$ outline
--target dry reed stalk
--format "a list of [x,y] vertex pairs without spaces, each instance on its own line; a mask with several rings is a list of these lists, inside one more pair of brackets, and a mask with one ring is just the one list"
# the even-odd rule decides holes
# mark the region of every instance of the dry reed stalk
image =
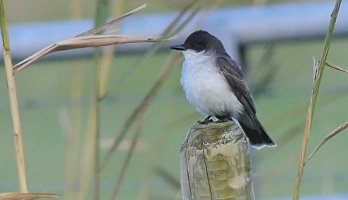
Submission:
[[[102,49],[100,47],[95,49],[95,57],[94,55],[95,63],[95,69],[94,96],[92,106],[91,119],[96,121],[92,123],[95,124],[92,135],[94,135],[93,141],[94,141],[93,147],[94,149],[94,170],[93,177],[94,181],[93,188],[94,199],[97,200],[99,199],[100,187],[100,175],[101,171],[100,166],[100,108],[100,104],[102,99],[100,96],[100,91],[101,87],[100,85],[102,81],[101,78],[102,66],[100,65],[102,53]],[[106,22],[109,13],[109,8],[110,0],[97,0],[96,12],[94,22],[94,27],[99,27]]]
[[307,149],[309,137],[311,132],[313,119],[316,103],[317,98],[324,69],[328,54],[332,40],[333,32],[335,25],[340,6],[342,0],[336,0],[335,6],[331,15],[330,23],[327,34],[325,39],[323,52],[320,61],[319,66],[317,71],[314,71],[314,85],[312,91],[308,108],[303,140],[299,160],[298,169],[295,186],[293,194],[293,199],[298,200],[299,198],[300,189],[303,172],[305,164],[305,160]]
[[[296,118],[300,117],[308,106],[305,104],[301,104],[293,108],[288,112],[281,115],[273,119],[268,123],[267,122],[267,126],[271,129],[275,128],[280,127],[285,123],[294,118]],[[322,106],[326,106],[330,105],[336,101],[346,96],[348,92],[348,89],[345,87],[343,87],[338,89],[331,92],[330,91],[330,95],[328,95],[321,98],[323,98],[319,103],[321,109]],[[279,143],[278,147],[281,147],[280,143]]]
[[81,90],[82,80],[81,69],[83,67],[76,62],[72,72],[74,75],[74,84],[72,84],[71,95],[71,100],[74,104],[69,113],[69,118],[71,119],[70,124],[71,126],[67,136],[67,148],[66,175],[66,179],[65,194],[67,199],[76,199],[77,190],[79,190],[79,178],[81,174],[79,172],[79,167],[80,159],[79,154],[81,134],[81,109],[80,104],[74,105],[81,100]]
[[[156,137],[156,140],[154,144],[155,149],[152,151],[152,155],[150,156],[149,165],[146,170],[147,172],[144,179],[144,183],[143,183],[139,193],[138,198],[140,200],[146,200],[151,199],[150,196],[151,181],[153,176],[156,175],[163,175],[158,169],[164,152],[161,150],[166,148],[166,142],[168,135],[172,132],[171,128],[166,128],[169,126],[165,126]],[[178,182],[176,189],[180,190],[180,181],[178,179],[177,184]],[[176,181],[169,181],[167,182],[173,183]],[[171,107],[172,104],[167,105]]]
[[14,67],[14,73],[18,72],[19,70],[23,69],[33,63],[45,56],[51,53],[58,51],[62,51],[71,49],[91,47],[96,47],[117,44],[127,43],[148,42],[155,42],[164,40],[160,37],[138,37],[115,35],[94,35],[101,32],[105,30],[118,22],[123,19],[146,7],[146,4],[145,4],[125,14],[118,18],[104,24],[99,27],[88,30],[72,38],[58,42],[59,43],[52,44],[34,54],[29,57],[18,63]]
[[[111,147],[107,152],[102,163],[102,169],[107,163],[112,155],[117,149],[120,143],[128,131],[128,130],[132,125],[144,108],[146,108],[152,101],[152,100],[157,93],[161,86],[173,67],[168,64],[162,71],[159,79],[155,83],[148,93],[145,96],[139,105],[133,110],[132,114],[128,117],[119,134],[115,139]],[[183,29],[183,24],[186,24],[198,13],[199,9],[197,6],[187,19],[182,22],[174,32],[176,32]],[[184,13],[188,11],[194,4],[198,0],[194,0],[186,7],[184,9],[178,16],[184,16],[183,12]],[[179,20],[177,17],[167,28],[165,32],[169,33],[173,28]],[[143,56],[140,60],[145,59],[155,51],[151,50]],[[175,53],[174,57],[178,57],[174,60],[171,62],[175,62],[179,61],[179,54]],[[167,38],[171,35],[166,35],[168,36],[163,36],[163,38]],[[158,48],[156,45],[152,47],[156,49]],[[167,72],[168,74],[162,74]],[[125,76],[128,74],[124,75]]]
[[82,36],[69,39],[58,42],[59,43],[52,44],[43,49],[22,61],[14,66],[14,73],[15,73],[25,68],[47,55],[54,52],[75,49],[79,48],[96,47],[111,45],[128,43],[151,42],[156,42],[164,40],[160,37],[155,37],[151,36],[145,37],[140,37],[120,35],[91,35],[87,36]]
[[0,193],[0,199],[5,200],[26,200],[43,199],[41,198],[50,199],[58,199],[60,196],[56,194],[48,193],[14,193],[8,192],[10,193]]
[[[166,72],[165,76],[160,76],[161,79],[165,80],[166,78],[170,73],[171,69],[172,69],[177,65],[180,60],[180,54],[176,52],[174,52],[169,58],[167,62],[165,70],[164,72]],[[158,158],[160,157],[161,147],[164,143],[160,142],[164,140],[164,135],[162,134],[159,139],[158,145],[156,145],[157,149],[155,152],[156,156],[153,156],[152,163],[151,161],[152,165],[150,168],[151,170],[147,175],[145,179],[145,182],[148,182],[150,178],[153,173],[152,171],[157,163],[158,163]],[[148,188],[149,184],[144,184],[143,189],[142,187],[141,194],[142,194],[141,199],[148,199],[149,192],[148,194],[149,189]],[[154,84],[154,88],[156,85],[157,84]],[[169,70],[166,69],[167,67]]]
[[89,190],[89,186],[93,176],[95,159],[95,141],[94,141],[96,137],[95,135],[97,127],[95,116],[96,118],[97,114],[92,112],[97,112],[95,108],[96,106],[92,105],[90,109],[89,127],[88,130],[87,137],[84,144],[83,151],[83,155],[82,159],[83,167],[81,171],[82,177],[81,175],[81,180],[80,189],[77,194],[77,198],[75,199],[82,199],[80,200],[86,199],[87,194]]
[[[283,132],[279,134],[278,138],[276,138],[277,144],[278,144],[278,148],[282,148],[284,147],[296,137],[300,134],[301,130],[303,130],[305,124],[304,122],[300,122],[296,124],[295,124]],[[348,91],[346,87],[343,87],[343,88],[336,90],[329,94],[331,94],[332,95],[323,96],[320,102],[318,102],[318,109],[323,109],[328,106],[331,105],[342,98],[347,96]],[[304,104],[292,109],[292,111],[280,116],[273,120],[268,124],[274,128],[276,128],[293,118],[299,118],[305,108]],[[265,151],[267,152],[262,152],[258,157],[259,162],[260,161],[264,161],[268,160],[265,158],[272,158],[271,154],[273,154],[277,152],[275,151]]]
[[106,23],[99,27],[93,28],[80,34],[74,37],[77,37],[89,35],[93,35],[99,33],[100,33],[115,24],[127,17],[128,17],[141,10],[145,8],[146,8],[147,4],[144,4],[126,13],[121,16]]
[[[151,163],[150,171],[151,170],[149,173],[147,173],[146,181],[144,182],[148,182],[148,180],[151,176],[154,173],[151,171],[153,171],[161,156],[158,154],[162,151],[155,151],[156,156],[153,156],[153,160],[149,163]],[[173,22],[179,21],[185,12],[187,12],[189,8],[190,8],[195,4],[192,4],[198,1],[191,1],[193,2],[186,7],[184,9],[178,16],[180,16],[180,18],[177,17],[169,26],[174,26],[176,23]],[[149,191],[149,184],[144,184],[143,188],[141,193],[143,194],[141,197],[141,199],[148,199]],[[171,55],[174,57],[169,59],[171,60],[168,64],[172,65],[176,65],[179,61],[181,59],[176,59],[174,58],[180,56],[176,53],[175,53]],[[162,144],[164,144],[164,134],[161,134],[161,135],[156,145],[157,149],[161,149]],[[175,126],[171,124],[173,123],[171,123],[166,126],[166,131],[161,132],[163,133],[170,132],[168,130]],[[172,29],[168,27],[164,32],[165,34],[164,35],[170,34],[170,31],[168,30]],[[196,113],[192,113],[189,115],[192,119],[192,115]],[[157,47],[155,44],[154,49],[158,48]],[[182,121],[182,118],[180,118],[180,121]],[[171,62],[175,62],[176,63],[171,63]]]
[[169,64],[166,65],[162,70],[159,77],[156,81],[152,87],[142,100],[139,105],[135,108],[131,114],[127,119],[120,132],[113,142],[111,148],[107,151],[102,163],[102,168],[104,168],[119,145],[130,128],[139,116],[150,103],[151,103],[158,91],[160,89],[167,77],[175,66],[176,63],[180,60],[179,53],[175,53],[170,59]]
[[[110,72],[111,66],[113,63],[115,56],[115,47],[111,46],[107,46],[109,47],[105,47],[104,51],[103,51],[101,60],[100,65],[101,70],[100,77],[100,81],[99,98],[104,98],[107,94],[107,89]],[[110,6],[113,8],[112,11],[112,16],[117,18],[123,11],[123,0],[119,0],[114,2],[115,5]],[[117,23],[115,28],[117,29]]]
[[[154,174],[158,165],[158,164],[161,160],[162,154],[163,151],[160,151],[166,147],[166,138],[171,131],[172,130],[164,128],[156,138],[156,143],[152,146],[157,147],[151,152],[153,152],[150,159],[149,163],[150,165],[146,170],[148,171],[145,176],[143,185],[137,198],[141,200],[145,200],[149,199],[151,182],[151,178]],[[178,188],[180,189],[180,182]]]
[[111,199],[116,199],[122,186],[126,173],[129,164],[135,148],[138,141],[143,128],[145,123],[145,118],[147,113],[146,110],[148,109],[145,109],[139,116],[137,120],[138,124],[138,126],[132,140],[130,148],[127,153],[125,160],[122,166],[118,177],[116,181],[114,189],[112,192],[110,200]]
[[326,135],[319,143],[314,149],[310,155],[307,159],[305,163],[306,164],[310,161],[320,148],[328,141],[335,136],[340,133],[347,128],[348,128],[348,121],[346,122],[337,127]]
[[[97,170],[98,156],[98,149],[99,141],[97,132],[99,128],[99,108],[98,104],[99,98],[99,85],[100,72],[98,64],[96,69],[95,92],[95,96],[92,102],[90,114],[90,119],[88,132],[84,148],[83,167],[81,181],[81,191],[78,192],[78,199],[85,199],[86,195],[88,191],[88,187],[92,176],[96,182],[95,181],[94,187],[95,185],[95,198],[98,198],[98,186],[99,188],[98,174],[95,177],[91,175],[101,172]],[[103,25],[98,28],[94,28],[83,33],[71,39],[53,45],[32,56],[36,61],[37,57],[41,58],[43,53],[45,55],[51,52],[58,50],[62,48],[65,50],[73,48],[77,48],[91,46],[91,45],[95,47],[99,46],[103,46],[105,44],[117,44],[121,43],[154,41],[158,41],[163,40],[159,37],[152,38],[146,37],[134,37],[128,36],[106,35],[91,35],[99,33],[114,24],[137,11],[138,11],[146,6],[144,5],[138,8],[123,15],[122,16]],[[28,61],[29,60],[31,63],[33,58],[30,58],[21,62],[23,67],[23,62],[26,66]]]
[[156,166],[154,169],[153,168],[154,172],[168,183],[171,187],[175,189],[180,190],[181,185],[180,184],[180,180],[175,176],[168,171],[162,167],[161,166]]
[[70,8],[71,8],[70,10],[70,14],[73,20],[80,20],[81,18],[81,0],[72,0],[70,5],[71,5]]
[[[72,65],[72,71],[73,77],[71,87],[71,91],[70,95],[71,97],[71,101],[73,104],[69,114],[71,121],[71,128],[68,134],[67,139],[67,153],[66,170],[66,174],[65,199],[77,199],[78,190],[80,190],[80,182],[79,163],[81,160],[79,157],[80,142],[81,132],[81,108],[80,104],[82,93],[82,85],[83,81],[82,72],[82,65],[79,61],[75,61]],[[71,13],[72,19],[77,20],[81,18],[81,0],[72,0],[71,3]]]
[[[197,4],[198,0],[193,0],[186,6],[184,8],[176,17],[166,28],[160,35],[164,38],[169,38],[177,33],[182,30],[184,26],[181,25],[185,24],[186,24],[197,14],[198,10]],[[121,82],[127,78],[131,73],[132,72],[146,60],[152,56],[163,44],[163,40],[162,42],[155,43],[143,56],[138,59],[125,71],[121,77],[117,82],[117,83]],[[185,20],[182,24],[178,26],[177,27],[178,24],[182,19],[190,10],[193,10],[191,14]]]
[[99,95],[98,93],[99,99],[103,99],[107,94],[107,89],[109,78],[111,66],[113,64],[115,49],[114,47],[108,46],[103,51],[100,63],[100,70],[101,70],[100,74]]
[[9,39],[6,20],[5,11],[3,0],[1,0],[0,5],[0,22],[3,44],[3,55],[5,66],[6,75],[9,97],[10,105],[10,109],[14,133],[14,137],[16,153],[17,169],[18,170],[19,186],[20,192],[24,193],[28,193],[26,170],[25,163],[24,148],[22,132],[20,118],[18,100],[17,95],[15,78],[13,72],[12,60],[11,60]]
[[[289,169],[290,163],[294,161],[293,156],[292,154],[283,159],[279,164],[272,167],[274,169],[269,169],[270,173],[269,175],[265,175],[266,178],[263,178],[266,180],[259,180],[264,184],[269,184],[280,175],[284,172]],[[309,155],[305,162],[305,165],[314,157],[322,146],[331,139],[336,136],[348,127],[348,122],[344,122],[344,123],[337,127],[326,135],[319,143]],[[258,162],[261,158],[264,161],[266,157],[273,157],[268,154],[265,154],[258,158]],[[297,127],[298,130],[294,130],[293,132],[299,132],[299,128],[303,128],[304,124],[300,124],[302,125],[301,127]],[[289,129],[288,133],[292,134],[293,137],[294,135]],[[277,140],[279,145],[281,143],[281,141]],[[283,143],[285,143],[285,141],[282,142]],[[290,140],[292,139],[287,139]]]
[[99,199],[100,181],[100,172],[101,174],[100,165],[100,105],[101,99],[99,98],[100,80],[100,64],[99,66],[100,49],[96,49],[95,58],[96,63],[95,70],[95,84],[94,88],[95,92],[93,100],[92,100],[90,117],[91,121],[94,120],[92,128],[89,131],[89,135],[93,136],[93,138],[89,136],[89,139],[92,139],[94,151],[92,152],[95,153],[89,156],[93,157],[94,155],[94,159],[92,159],[94,164],[93,171],[94,171],[93,175],[95,176],[93,177],[94,183],[93,185],[94,189],[94,198],[95,200]]
[[[194,0],[186,6],[166,29],[162,34],[164,38],[169,37],[170,37],[170,35],[176,34],[182,30],[198,13],[202,8],[206,6],[207,8],[207,14],[202,16],[199,21],[198,23],[193,30],[201,26],[205,19],[218,3],[219,2],[216,2],[207,6],[207,5],[201,2],[200,3],[202,4],[196,4],[200,1]],[[151,163],[150,170],[147,174],[146,178],[145,179],[145,183],[141,190],[141,198],[139,195],[139,198],[144,199],[148,199],[149,197],[149,185],[151,184],[148,184],[150,178],[153,174],[153,170],[154,172],[157,165],[157,164],[160,159],[160,157],[159,153],[161,148],[160,148],[164,142],[158,142],[158,145],[154,145],[157,147],[158,151],[156,151],[155,155],[150,163]],[[140,59],[140,62],[147,58],[147,56],[151,55],[159,48],[161,44],[160,43],[156,43],[150,51],[146,53],[144,57]],[[192,10],[191,14],[187,17],[183,23],[179,24],[175,30],[174,28],[183,16],[190,10]],[[162,139],[158,141],[163,141],[164,139],[164,134],[161,134],[160,138]],[[170,132],[169,129],[165,128],[166,131],[161,132],[166,133]],[[171,60],[176,62],[179,60]],[[180,183],[179,186],[180,188]]]

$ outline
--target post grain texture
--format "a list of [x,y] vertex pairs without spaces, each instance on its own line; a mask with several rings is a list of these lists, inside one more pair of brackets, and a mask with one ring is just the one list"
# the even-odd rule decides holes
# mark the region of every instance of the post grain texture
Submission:
[[215,200],[254,200],[253,186],[252,181],[251,169],[250,152],[247,139],[241,129],[232,121],[228,121],[223,123],[215,123],[201,124],[197,123],[192,126],[188,134],[186,139],[182,145],[180,153],[181,180],[182,200],[206,200],[210,199]]

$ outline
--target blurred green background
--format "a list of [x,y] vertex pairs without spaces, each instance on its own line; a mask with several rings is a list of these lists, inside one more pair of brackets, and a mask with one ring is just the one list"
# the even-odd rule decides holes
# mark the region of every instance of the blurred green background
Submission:
[[[88,128],[88,118],[94,84],[94,68],[95,62],[91,57],[71,59],[41,61],[22,71],[16,75],[24,140],[29,190],[35,192],[51,192],[63,194],[65,190],[67,149],[67,127],[69,112],[76,106],[81,107],[81,134],[85,135]],[[278,142],[278,148],[253,151],[253,170],[255,177],[255,191],[258,199],[269,199],[291,196],[296,176],[298,159],[307,107],[312,84],[312,57],[320,58],[323,44],[322,40],[250,45],[248,49],[249,79],[252,85],[267,67],[260,64],[261,59],[267,49],[272,48],[272,55],[269,60],[277,69],[270,87],[256,99],[258,115],[271,136]],[[179,82],[181,66],[181,62],[172,72],[151,105],[146,117],[146,122],[128,169],[119,199],[140,199],[147,192],[151,199],[177,199],[181,196],[179,189],[173,186],[154,170],[159,167],[179,179],[179,150],[188,130],[193,123],[202,118],[186,100]],[[123,79],[124,73],[143,54],[116,54],[110,74],[108,93],[101,107],[101,150],[105,152],[131,112],[139,103],[158,77],[165,61],[171,52],[168,50],[157,53]],[[306,166],[302,187],[302,195],[318,195],[348,192],[348,183],[347,134],[342,133],[325,145],[314,159]],[[348,75],[328,68],[325,70],[314,120],[314,126],[311,137],[309,151],[330,131],[348,119]],[[0,192],[18,191],[17,176],[11,120],[9,109],[5,71],[2,65],[0,71]],[[69,19],[71,5],[71,1],[6,0],[6,10],[9,24]],[[133,128],[122,144],[120,149],[102,173],[101,187],[102,199],[108,199],[134,133]],[[346,54],[348,38],[334,39],[329,56],[329,60],[347,69]],[[148,7],[144,12],[160,12],[180,10],[182,6],[179,1],[153,1],[147,1]],[[82,87],[82,101],[73,101],[71,96],[73,86],[77,78],[73,72],[77,67],[81,67]],[[82,18],[93,18],[95,7],[95,0],[81,1]],[[254,1],[225,1],[219,6],[253,5]],[[124,12],[144,3],[138,0],[124,5]]]

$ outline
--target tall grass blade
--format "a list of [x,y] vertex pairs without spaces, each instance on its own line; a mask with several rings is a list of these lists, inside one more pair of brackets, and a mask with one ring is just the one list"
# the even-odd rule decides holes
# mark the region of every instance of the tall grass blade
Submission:
[[[115,52],[116,48],[112,46],[107,46],[109,47],[105,47],[102,56],[100,64],[101,71],[100,74],[100,81],[99,98],[104,98],[107,94],[107,89],[110,73],[111,65],[113,64]],[[123,0],[119,0],[115,2],[114,1],[115,5],[110,6],[113,8],[112,13],[113,16],[118,16],[122,13],[123,9]],[[116,23],[116,27],[117,29],[117,25]]]
[[120,132],[113,142],[111,148],[107,151],[102,163],[102,168],[106,167],[105,166],[108,162],[113,154],[116,150],[126,134],[130,128],[139,116],[143,111],[152,101],[159,90],[163,84],[165,80],[172,70],[180,60],[179,53],[175,53],[170,57],[169,62],[162,70],[159,77],[156,81],[152,87],[141,101],[139,105],[133,110],[131,114],[127,119]]
[[[279,134],[279,135],[276,139],[278,146],[278,148],[282,148],[289,144],[293,139],[299,135],[305,126],[305,122],[300,122],[295,124],[287,129],[283,132]],[[300,118],[304,111],[306,107],[305,105],[299,105],[291,110],[291,111],[283,114],[272,120],[268,123],[268,127],[272,127],[274,129],[279,127],[283,124],[288,122],[295,118]],[[325,109],[325,107],[329,106],[333,104],[337,101],[340,100],[348,95],[348,91],[347,87],[343,87],[333,91],[328,95],[323,96],[321,100],[318,103],[318,111]],[[267,151],[262,153],[258,157],[258,161],[263,161],[267,158],[272,158],[271,154],[277,153],[277,151]]]
[[333,32],[335,25],[340,6],[342,0],[337,0],[333,11],[331,15],[331,18],[327,34],[325,39],[323,52],[321,57],[317,76],[315,80],[312,92],[308,109],[305,127],[303,140],[300,155],[297,174],[293,197],[294,200],[298,200],[300,191],[301,182],[303,174],[304,167],[304,163],[306,155],[309,137],[311,132],[312,126],[313,117],[315,109],[316,102],[323,73],[324,68],[332,40]]
[[[167,125],[166,125],[164,129],[166,131],[161,131],[161,134],[157,137],[157,141],[155,147],[157,148],[153,151],[156,152],[151,156],[152,158],[150,162],[149,170],[145,178],[143,186],[139,195],[139,199],[144,199],[142,200],[151,199],[150,194],[150,183],[149,183],[152,176],[154,176],[154,171],[158,171],[156,167],[161,160],[161,153],[163,148],[165,148],[165,139],[167,135],[170,131],[170,128],[167,127],[171,125]],[[176,34],[176,33],[181,31],[196,15],[199,11],[205,7],[207,10],[204,11],[198,20],[198,23],[192,28],[192,32],[193,31],[199,28],[205,20],[206,18],[219,2],[220,1],[215,1],[214,3],[210,4],[205,4],[201,1],[199,5],[195,5],[192,9],[193,10],[190,15],[186,18],[184,22],[178,25],[177,28],[170,34]],[[184,10],[188,9],[189,8],[184,8]],[[192,2],[196,4],[196,1]],[[172,60],[173,62],[176,60]]]
[[[102,50],[100,47],[95,49],[95,57],[94,55],[95,63],[95,74],[94,97],[92,105],[91,119],[94,120],[95,127],[91,131],[95,132],[90,134],[95,136],[92,138],[94,142],[93,146],[94,150],[94,170],[93,177],[94,181],[93,188],[94,199],[97,200],[99,199],[100,187],[100,175],[101,171],[100,166],[100,104],[102,100],[100,96],[101,72],[101,68],[100,63],[102,54]],[[107,19],[109,15],[109,10],[110,0],[97,0],[96,12],[94,22],[95,27],[99,27],[104,24]],[[102,33],[96,29],[95,34]],[[107,25],[103,25],[104,27]]]
[[90,116],[88,125],[89,125],[87,136],[83,147],[83,151],[82,164],[83,168],[81,170],[81,174],[82,174],[80,182],[80,190],[78,190],[77,198],[75,199],[82,199],[80,200],[86,199],[87,194],[90,189],[90,184],[93,180],[94,167],[95,159],[95,141],[94,141],[96,136],[95,135],[97,127],[96,120],[97,113],[92,113],[97,111],[96,110],[94,105],[93,104],[90,109]]
[[3,0],[0,0],[0,22],[1,30],[3,45],[3,55],[5,66],[6,75],[9,97],[10,109],[12,120],[14,135],[15,147],[16,153],[16,159],[17,165],[19,186],[20,192],[24,193],[28,193],[26,170],[25,163],[24,148],[22,132],[20,118],[18,100],[17,95],[15,78],[13,72],[12,60],[11,60],[9,39],[6,20],[4,4]]
[[[178,24],[185,15],[192,9],[194,10],[185,20],[182,24],[185,24],[191,20],[197,13],[196,11],[198,8],[194,9],[194,7],[198,1],[199,0],[194,0],[187,4],[184,8],[175,18],[167,27],[161,34],[162,37],[166,39],[170,39],[169,38],[182,30],[183,26],[178,26]],[[118,84],[124,80],[139,66],[146,60],[152,56],[163,44],[163,42],[159,42],[155,44],[154,44],[143,56],[138,59],[122,74],[120,79],[117,82]]]
[[100,33],[107,29],[113,25],[117,23],[127,17],[145,8],[147,4],[144,4],[140,6],[115,19],[112,20],[98,27],[94,28],[91,29],[75,36],[76,37],[86,36],[90,35],[94,35],[98,33]]
[[330,132],[323,138],[322,139],[307,159],[308,160],[304,163],[306,164],[308,163],[323,145],[328,141],[335,136],[340,133],[348,127],[348,121],[346,122],[345,122]]
[[[77,194],[80,189],[80,175],[79,164],[81,161],[79,154],[79,150],[81,147],[80,143],[81,139],[81,107],[80,103],[82,95],[83,76],[82,63],[78,60],[72,62],[72,71],[73,77],[71,81],[70,101],[72,102],[72,107],[69,111],[69,117],[71,126],[67,136],[67,144],[66,167],[66,182],[64,198],[68,199],[77,199]],[[72,0],[70,5],[70,14],[73,20],[79,20],[81,17],[81,0]]]
[[161,177],[161,178],[165,180],[165,182],[169,183],[169,185],[173,188],[177,190],[180,190],[180,182],[179,178],[175,176],[168,171],[162,167],[160,166],[156,166],[154,170],[157,175]]
[[127,169],[135,149],[137,143],[143,128],[145,121],[146,109],[144,109],[137,120],[138,124],[138,126],[132,140],[130,148],[127,153],[125,160],[122,165],[121,170],[115,184],[114,190],[112,192],[110,200],[111,199],[116,199],[117,195],[118,195],[125,177]]
[[[93,47],[103,46],[108,45],[117,44],[120,42],[107,40],[108,36],[103,39],[99,37],[93,39],[93,36],[97,36],[95,34],[99,33],[105,30],[121,20],[125,18],[146,7],[146,4],[145,4],[123,15],[122,16],[102,25],[95,28],[90,29],[70,39],[62,41],[61,45],[58,43],[52,44],[29,57],[18,63],[14,67],[14,73],[28,66],[48,54],[53,52],[65,50],[78,48]],[[120,43],[127,43],[132,42],[130,41],[124,41]],[[112,37],[118,35],[108,35]],[[134,42],[141,42],[139,41],[133,41]],[[82,41],[82,46],[80,45]],[[81,41],[80,39],[85,40]],[[99,40],[102,39],[103,41]],[[150,40],[152,39],[147,39]]]
[[326,65],[336,70],[343,72],[348,73],[348,70],[345,69],[329,61],[326,61]]
[[[107,152],[103,160],[102,164],[102,168],[106,165],[109,160],[114,152],[118,147],[124,137],[134,122],[138,117],[138,116],[143,110],[152,100],[161,86],[165,79],[169,74],[171,70],[175,65],[170,64],[168,64],[162,71],[162,72],[159,78],[138,106],[133,110],[132,114],[128,117],[119,134],[115,139],[111,147]],[[169,34],[170,32],[179,20],[178,16],[169,26],[164,33],[165,33]],[[197,0],[193,0],[179,15],[179,16],[183,16],[184,14]],[[155,49],[146,54],[145,55],[141,60],[145,59],[154,53],[157,48],[159,48],[160,47],[156,45],[152,48]],[[196,9],[194,13],[194,14],[189,15],[191,16],[182,23],[187,24],[189,20],[190,20],[194,17],[193,16],[197,14],[198,10]],[[172,54],[177,58],[176,61],[180,60],[178,54]],[[173,55],[170,60],[171,60],[170,63],[173,62],[173,64],[177,63],[173,60]],[[168,36],[163,36],[163,38],[167,38],[171,35],[166,35]],[[179,26],[180,30],[184,27],[183,26]]]

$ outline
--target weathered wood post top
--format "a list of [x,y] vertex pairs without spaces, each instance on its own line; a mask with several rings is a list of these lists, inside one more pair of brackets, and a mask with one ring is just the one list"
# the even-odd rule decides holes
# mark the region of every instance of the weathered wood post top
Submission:
[[182,199],[187,200],[197,200],[214,199],[225,200],[229,199],[238,200],[254,200],[253,188],[251,170],[250,151],[246,137],[240,128],[232,121],[228,121],[222,123],[194,124],[191,128],[186,139],[182,145],[180,154],[181,180]]

